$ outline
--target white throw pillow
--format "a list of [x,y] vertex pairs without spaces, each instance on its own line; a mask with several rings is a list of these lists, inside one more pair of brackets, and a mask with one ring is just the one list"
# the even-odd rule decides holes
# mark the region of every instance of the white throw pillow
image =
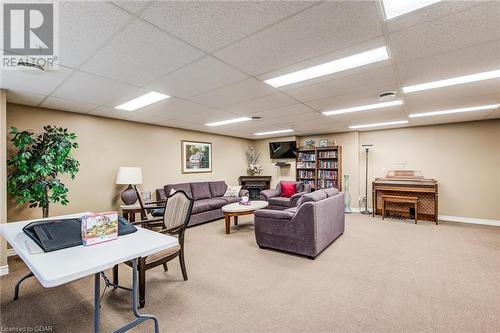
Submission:
[[225,197],[238,197],[242,186],[228,186],[225,193],[224,194]]

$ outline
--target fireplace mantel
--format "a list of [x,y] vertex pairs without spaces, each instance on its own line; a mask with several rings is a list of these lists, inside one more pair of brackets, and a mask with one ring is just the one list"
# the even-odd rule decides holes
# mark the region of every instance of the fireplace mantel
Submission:
[[271,176],[239,176],[239,184],[242,185],[242,189],[247,189],[250,194],[250,199],[254,199],[258,198],[260,191],[267,189],[270,189]]

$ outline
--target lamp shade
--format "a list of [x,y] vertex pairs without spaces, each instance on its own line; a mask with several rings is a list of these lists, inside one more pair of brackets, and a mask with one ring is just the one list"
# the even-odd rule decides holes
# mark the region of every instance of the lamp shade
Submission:
[[116,184],[130,184],[134,185],[143,183],[142,170],[140,167],[120,167],[118,171],[117,177],[116,180]]

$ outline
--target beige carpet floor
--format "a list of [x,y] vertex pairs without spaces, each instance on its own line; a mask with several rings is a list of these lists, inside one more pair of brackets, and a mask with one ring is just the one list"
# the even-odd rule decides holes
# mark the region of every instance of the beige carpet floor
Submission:
[[[223,220],[188,229],[186,245],[189,281],[183,282],[177,260],[171,262],[166,273],[159,267],[148,272],[146,307],[141,311],[158,315],[162,332],[500,332],[500,228],[444,222],[438,226],[424,221],[416,226],[409,221],[403,222],[353,214],[347,216],[346,232],[314,260],[259,248],[255,243],[251,219],[242,219],[239,227],[233,227],[230,235],[223,234]],[[57,332],[92,332],[93,278],[89,277],[60,287],[45,289],[34,279],[24,282],[19,301],[11,301],[16,280],[26,273],[28,268],[14,256],[10,261],[11,274],[1,278],[1,331],[16,327],[50,326]],[[130,296],[125,290],[108,291],[104,297],[102,311],[102,332],[109,332],[132,318]],[[130,268],[120,265],[121,283],[130,286]],[[134,332],[149,332],[153,325],[139,326]]]

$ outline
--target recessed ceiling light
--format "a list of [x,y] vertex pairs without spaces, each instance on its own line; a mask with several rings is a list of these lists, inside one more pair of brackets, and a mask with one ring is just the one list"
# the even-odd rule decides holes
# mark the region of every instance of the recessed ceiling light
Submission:
[[283,130],[279,130],[263,132],[254,133],[254,135],[260,136],[265,135],[275,134],[284,133],[292,132],[295,130],[289,129],[285,129]]
[[477,111],[494,109],[499,108],[500,104],[490,104],[492,105],[487,105],[472,107],[454,109],[437,111],[420,113],[414,113],[409,115],[410,118],[414,118],[430,116],[435,116],[449,114],[467,112],[472,112]]
[[170,96],[155,92],[151,92],[129,101],[123,104],[116,106],[115,109],[119,109],[123,110],[132,111],[157,102],[164,99],[169,98]]
[[274,87],[279,87],[327,75],[346,70],[389,59],[389,56],[386,47],[382,47],[360,53],[315,66],[266,80],[264,82]]
[[414,11],[441,1],[442,0],[382,0],[382,3],[384,10],[387,21],[395,17]]
[[349,126],[350,129],[369,128],[372,127],[389,126],[392,125],[407,124],[408,122],[408,120],[402,120],[400,121],[396,121],[380,123],[369,124],[361,125],[357,125]]
[[385,102],[366,105],[352,107],[335,110],[328,111],[322,112],[323,114],[328,116],[330,115],[334,115],[346,113],[356,112],[368,110],[377,109],[394,106],[403,104],[403,100],[394,100],[396,101]]
[[426,90],[444,87],[462,84],[490,79],[499,78],[500,76],[500,69],[496,70],[474,74],[463,76],[442,80],[409,86],[403,87],[403,92],[406,93],[416,92]]
[[219,126],[229,124],[241,122],[252,120],[251,118],[245,117],[242,117],[238,118],[221,121],[204,124],[207,126],[211,126],[211,127],[215,126]]

